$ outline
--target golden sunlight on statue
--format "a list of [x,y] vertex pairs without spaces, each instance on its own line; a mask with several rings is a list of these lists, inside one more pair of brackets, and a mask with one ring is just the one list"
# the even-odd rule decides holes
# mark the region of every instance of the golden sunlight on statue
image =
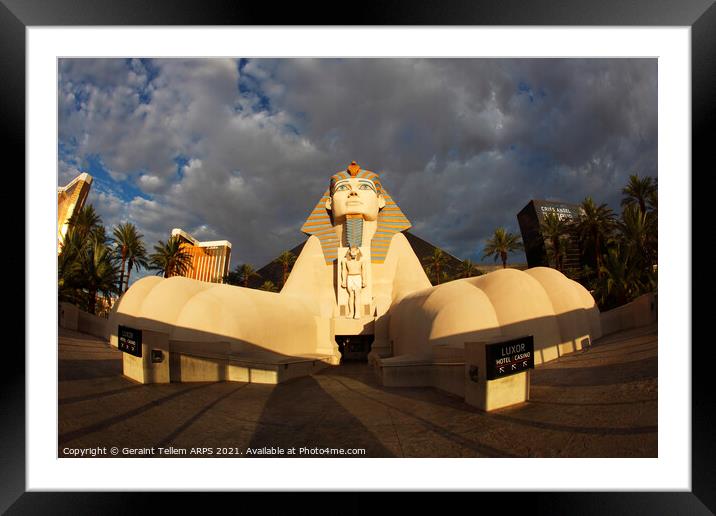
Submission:
[[222,284],[207,283],[180,277],[167,278],[149,277],[137,281],[115,305],[110,322],[115,346],[118,324],[168,333],[170,342],[181,342],[185,348],[209,349],[218,341],[227,349],[229,363],[251,356],[275,357],[303,357],[338,365],[341,357],[336,340],[358,335],[372,340],[369,362],[376,365],[393,360],[423,359],[459,351],[466,342],[529,334],[534,335],[535,363],[539,364],[577,350],[601,335],[599,312],[589,292],[554,269],[538,267],[524,271],[505,269],[477,277],[456,280],[433,287],[402,231],[412,226],[381,182],[379,175],[352,162],[345,170],[332,175],[325,191],[315,204],[301,230],[309,236],[280,294]]
[[341,271],[341,287],[347,290],[349,295],[347,317],[360,318],[360,308],[361,290],[366,287],[365,280],[365,262],[362,261],[362,256],[358,247],[353,246],[345,256],[345,258],[342,262]]

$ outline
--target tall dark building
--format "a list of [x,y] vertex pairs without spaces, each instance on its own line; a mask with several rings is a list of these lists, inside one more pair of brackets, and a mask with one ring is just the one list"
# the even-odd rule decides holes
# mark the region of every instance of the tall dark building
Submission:
[[[550,213],[555,213],[561,218],[573,220],[580,216],[582,210],[580,206],[561,202],[538,200],[531,200],[517,215],[529,268],[530,267],[543,266],[552,266],[549,262],[544,240],[541,230],[541,225],[546,215]],[[568,235],[568,242],[566,254],[563,260],[563,270],[578,269],[582,267],[578,242],[574,235]]]

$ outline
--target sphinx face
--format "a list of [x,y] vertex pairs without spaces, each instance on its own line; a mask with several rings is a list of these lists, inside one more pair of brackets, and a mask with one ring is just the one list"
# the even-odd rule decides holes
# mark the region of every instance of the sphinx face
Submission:
[[375,183],[373,181],[363,178],[353,177],[341,180],[335,183],[331,196],[326,203],[326,208],[332,210],[334,221],[342,221],[346,215],[362,215],[365,220],[377,221],[379,210],[385,206],[385,200],[382,195],[378,193]]

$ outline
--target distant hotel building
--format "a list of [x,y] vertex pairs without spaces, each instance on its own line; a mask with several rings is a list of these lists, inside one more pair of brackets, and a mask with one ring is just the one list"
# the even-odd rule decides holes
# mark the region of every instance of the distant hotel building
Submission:
[[[582,211],[581,206],[567,203],[539,200],[531,200],[517,215],[528,264],[528,267],[551,266],[549,262],[544,240],[541,231],[541,225],[546,215],[550,213],[555,213],[562,219],[574,220],[579,217]],[[580,252],[577,240],[574,235],[567,235],[569,241],[563,263],[564,270],[581,268]]]
[[82,209],[87,198],[92,182],[92,177],[86,173],[82,173],[65,186],[57,188],[58,203],[57,228],[57,252],[60,253],[63,244],[69,227],[68,220],[76,213]]
[[192,269],[186,272],[186,277],[202,281],[218,283],[223,283],[223,278],[228,274],[229,270],[231,247],[231,243],[225,240],[215,241],[200,242],[188,233],[175,227],[170,235],[179,237],[184,249],[191,255],[191,259]]

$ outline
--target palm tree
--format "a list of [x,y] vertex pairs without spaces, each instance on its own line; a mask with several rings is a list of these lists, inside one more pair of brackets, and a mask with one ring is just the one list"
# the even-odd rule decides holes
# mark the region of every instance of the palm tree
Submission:
[[104,235],[104,227],[100,216],[95,211],[92,204],[88,204],[80,210],[76,211],[68,221],[68,226],[75,228],[79,235],[87,239],[91,233],[100,232]]
[[88,241],[84,251],[80,256],[81,275],[81,285],[88,291],[87,304],[87,311],[95,315],[96,299],[98,293],[102,293],[106,299],[118,291],[117,284],[117,269],[115,264],[112,259],[112,251],[101,238],[93,235]]
[[582,245],[583,251],[590,249],[594,253],[597,272],[598,276],[602,274],[602,260],[603,248],[611,236],[615,227],[614,215],[612,211],[606,204],[596,205],[590,196],[581,203],[582,213],[574,223],[574,229]]
[[655,178],[654,183],[654,188],[649,194],[647,200],[651,212],[656,213],[658,206],[658,194],[657,181]]
[[548,213],[541,224],[541,232],[549,253],[552,256],[556,270],[563,271],[563,259],[568,243],[568,233],[570,229],[570,225],[568,221],[559,217],[556,213]]
[[118,284],[119,271],[112,248],[108,244],[105,229],[91,205],[76,213],[71,219],[58,259],[58,300],[71,302],[92,314],[96,314],[96,303],[98,294],[102,294],[108,302],[111,296],[119,291]]
[[[130,249],[127,260],[128,267],[126,281],[124,288],[125,292],[128,289],[131,272],[134,267],[138,271],[149,268],[149,258],[146,252],[143,242],[139,240],[137,245]],[[142,235],[139,235],[140,239]]]
[[621,202],[622,208],[632,204],[637,204],[643,213],[647,213],[647,203],[655,196],[657,188],[656,181],[651,177],[640,178],[637,174],[630,175],[628,184],[621,190],[624,197]]
[[277,292],[277,288],[273,282],[269,280],[267,280],[258,288],[261,290],[272,292]]
[[494,255],[494,261],[496,262],[498,257],[502,260],[503,268],[506,268],[507,258],[509,253],[521,250],[523,249],[523,245],[518,235],[507,232],[504,228],[501,227],[496,229],[492,237],[486,241],[486,245],[483,251],[484,252],[483,259]]
[[620,246],[626,250],[632,260],[633,265],[636,270],[634,280],[636,284],[635,289],[639,294],[654,291],[657,287],[657,278],[655,267],[657,260],[657,253],[658,241],[656,216],[654,212],[643,213],[636,203],[628,206],[623,210],[622,217],[618,224]]
[[649,267],[653,265],[656,252],[657,240],[657,231],[654,217],[649,213],[642,212],[638,205],[632,204],[626,206],[622,214],[622,218],[617,224],[620,234],[621,241],[625,247],[636,256],[642,257]]
[[254,270],[251,264],[242,264],[236,267],[236,272],[238,273],[240,280],[245,288],[248,288],[250,279],[253,277],[260,277],[260,274]]
[[426,275],[432,284],[434,285],[437,283],[432,279],[433,273],[433,272],[430,266],[425,264],[423,264],[423,269]]
[[639,263],[638,256],[618,243],[616,246],[609,249],[605,255],[602,267],[602,273],[597,279],[595,291],[596,296],[600,303],[602,310],[620,306],[632,300],[642,293],[653,290],[650,276],[645,276]]
[[[127,261],[131,259],[135,264],[138,261],[146,263],[146,252],[141,241],[143,235],[139,234],[135,225],[128,222],[117,225],[113,230],[113,237],[112,239],[116,246],[119,257],[121,261],[120,279],[119,284],[121,290],[125,289],[125,268]],[[141,266],[141,263],[137,265]]]
[[149,269],[157,271],[157,274],[162,274],[167,278],[178,275],[184,276],[188,271],[192,269],[191,255],[185,251],[180,238],[178,235],[173,235],[168,239],[166,243],[160,240],[154,247],[155,252],[150,256]]
[[74,227],[70,227],[67,232],[60,253],[57,258],[58,262],[58,297],[59,301],[65,301],[77,304],[78,300],[77,293],[81,270],[80,255],[83,251],[86,240],[82,238],[78,231],[76,231]]
[[[609,249],[604,257],[601,274],[597,282],[595,292],[599,301],[603,308],[622,305],[627,302],[628,294],[628,278],[630,262],[625,253],[621,252],[621,248],[617,247]],[[614,301],[610,304],[610,298]]]
[[480,271],[477,269],[475,264],[468,259],[462,261],[460,267],[459,273],[459,277],[464,278],[468,278],[474,276],[481,275]]
[[235,269],[227,274],[223,279],[224,283],[232,285],[241,286],[248,288],[250,279],[254,277],[261,277],[254,269],[252,265],[248,264],[239,264]]
[[241,279],[239,274],[237,270],[229,270],[222,280],[224,284],[232,285],[237,286],[241,286]]
[[446,279],[447,276],[443,269],[447,265],[448,259],[447,255],[439,248],[434,248],[433,254],[422,258],[425,263],[425,270],[428,271],[428,275],[432,274],[435,279],[435,284],[439,285],[442,279]]
[[276,258],[276,262],[282,266],[282,286],[285,285],[286,280],[294,263],[295,263],[296,257],[292,252],[287,250],[282,253]]

